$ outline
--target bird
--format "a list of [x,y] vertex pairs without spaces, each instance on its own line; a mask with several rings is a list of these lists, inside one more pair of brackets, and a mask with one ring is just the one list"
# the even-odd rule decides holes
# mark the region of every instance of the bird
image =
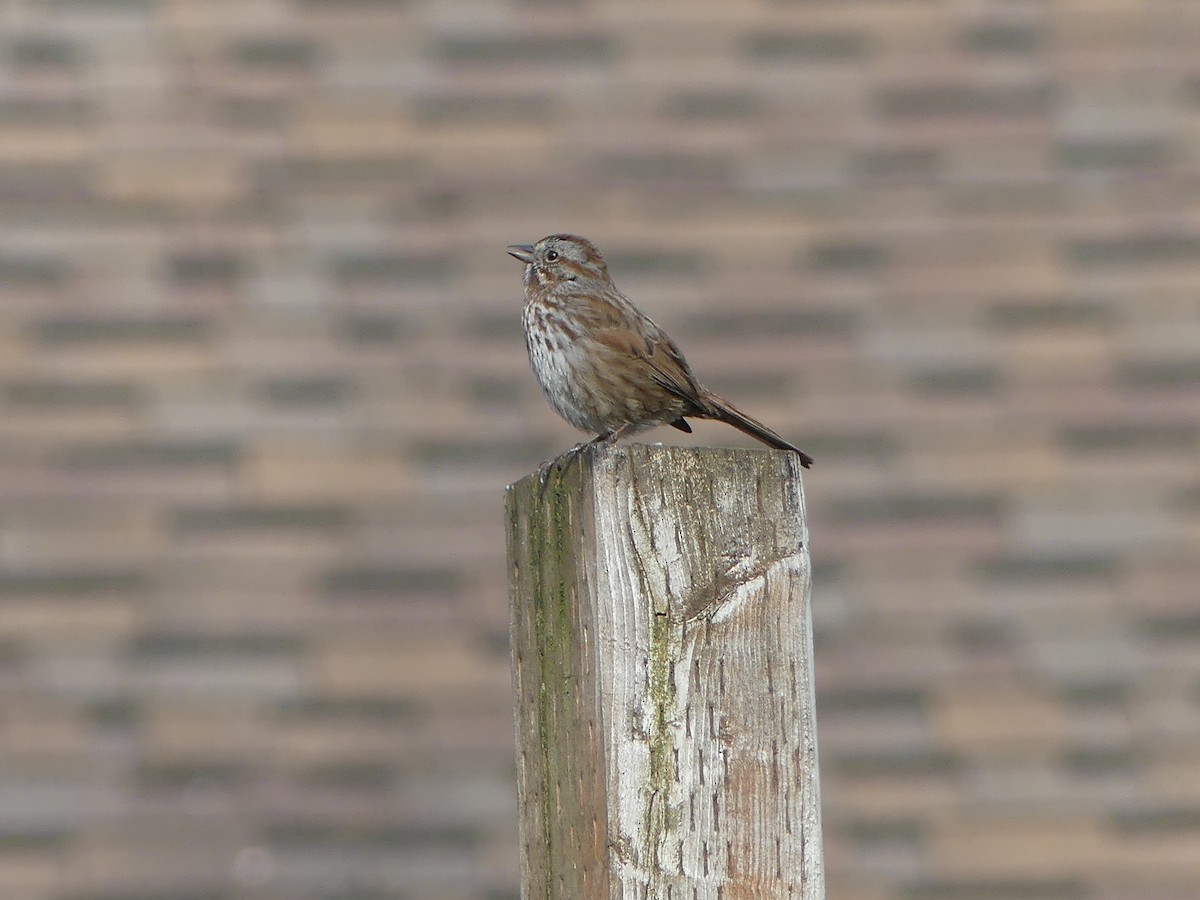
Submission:
[[691,434],[687,417],[722,421],[769,446],[797,454],[802,467],[811,467],[814,458],[700,383],[673,339],[615,286],[603,256],[590,240],[573,234],[552,234],[532,244],[509,244],[506,252],[524,264],[523,330],[531,368],[550,405],[569,425],[596,435],[582,446],[612,442],[663,423]]

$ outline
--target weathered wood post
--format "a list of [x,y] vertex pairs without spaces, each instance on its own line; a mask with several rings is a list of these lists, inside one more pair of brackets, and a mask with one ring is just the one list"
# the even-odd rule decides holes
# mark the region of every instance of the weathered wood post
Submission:
[[800,468],[794,455],[777,451],[627,446],[590,448],[557,461],[544,479],[532,475],[509,487],[507,505],[513,664],[517,709],[522,896],[526,899],[751,900],[824,897],[809,598],[810,574]]

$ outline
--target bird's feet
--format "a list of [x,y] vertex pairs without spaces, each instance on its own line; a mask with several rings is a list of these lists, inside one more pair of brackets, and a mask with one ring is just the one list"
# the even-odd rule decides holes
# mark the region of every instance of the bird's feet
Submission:
[[564,467],[580,453],[589,447],[609,445],[613,444],[626,434],[634,430],[632,424],[624,424],[611,431],[602,432],[591,439],[577,444],[557,457],[544,461],[539,465],[538,474],[541,485],[544,488],[552,468],[561,461]]

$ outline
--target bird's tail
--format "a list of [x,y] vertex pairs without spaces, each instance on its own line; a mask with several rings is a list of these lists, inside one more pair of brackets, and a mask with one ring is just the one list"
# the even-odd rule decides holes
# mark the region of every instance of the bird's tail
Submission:
[[760,422],[747,415],[722,398],[710,392],[704,392],[705,409],[703,417],[721,421],[731,425],[746,434],[773,448],[791,451],[797,454],[803,467],[808,468],[813,464],[813,458],[786,440],[781,436]]

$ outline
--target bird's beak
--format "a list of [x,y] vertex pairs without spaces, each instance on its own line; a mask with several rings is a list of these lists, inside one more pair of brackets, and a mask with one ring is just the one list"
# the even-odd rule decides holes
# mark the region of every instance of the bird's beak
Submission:
[[533,247],[530,245],[509,245],[506,250],[511,256],[524,263],[529,264],[534,262]]

